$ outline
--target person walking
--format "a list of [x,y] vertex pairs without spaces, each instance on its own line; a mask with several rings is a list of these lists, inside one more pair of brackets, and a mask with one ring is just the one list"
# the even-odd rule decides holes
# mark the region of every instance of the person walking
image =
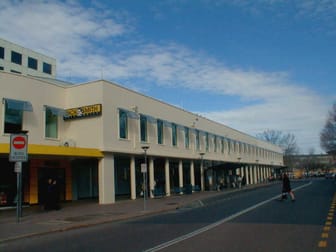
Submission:
[[282,179],[283,183],[282,188],[282,196],[280,200],[282,201],[283,200],[287,198],[287,194],[289,194],[291,197],[292,202],[296,201],[295,200],[295,196],[291,188],[291,186],[289,178],[287,174],[285,173],[283,173]]

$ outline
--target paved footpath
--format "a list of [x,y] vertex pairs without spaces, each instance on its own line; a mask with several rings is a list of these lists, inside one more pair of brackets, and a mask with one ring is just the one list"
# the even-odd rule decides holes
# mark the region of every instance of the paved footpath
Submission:
[[[113,204],[99,205],[97,201],[85,200],[63,203],[61,209],[57,211],[45,211],[39,206],[34,206],[24,207],[22,211],[22,216],[19,223],[16,216],[16,209],[4,210],[0,210],[0,243],[7,241],[49,233],[58,232],[111,222],[124,220],[132,218],[160,213],[176,209],[186,205],[200,203],[203,199],[233,192],[234,190],[219,191],[221,192],[214,191],[196,192],[189,195],[176,195],[165,197],[146,200],[146,209],[144,209],[144,200],[141,198],[134,200],[121,200]],[[257,185],[251,185],[243,188],[242,190],[247,190],[262,186],[265,186],[269,184],[261,184]]]

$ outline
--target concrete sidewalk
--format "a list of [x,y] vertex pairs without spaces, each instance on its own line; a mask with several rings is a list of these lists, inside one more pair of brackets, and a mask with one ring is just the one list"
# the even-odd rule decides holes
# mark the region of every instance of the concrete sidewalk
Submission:
[[32,206],[23,208],[22,215],[23,215],[17,223],[16,213],[16,209],[4,210],[0,210],[0,243],[7,241],[49,233],[58,232],[111,222],[129,219],[137,217],[159,213],[174,210],[181,207],[190,205],[195,206],[199,204],[202,200],[229,193],[236,192],[243,190],[249,190],[257,187],[269,185],[270,184],[259,184],[245,187],[240,190],[234,189],[222,191],[212,191],[198,192],[188,195],[176,195],[165,197],[146,200],[146,210],[144,210],[144,202],[143,198],[134,200],[121,200],[113,204],[103,205],[99,205],[97,201],[85,200],[63,203],[61,210],[55,211],[45,211],[39,206]]

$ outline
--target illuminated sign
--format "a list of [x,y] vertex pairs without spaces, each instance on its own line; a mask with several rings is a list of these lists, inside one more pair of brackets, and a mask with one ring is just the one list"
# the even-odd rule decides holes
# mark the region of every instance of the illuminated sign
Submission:
[[66,112],[63,118],[65,120],[77,119],[82,118],[92,117],[96,116],[100,116],[102,113],[102,104],[93,104],[95,105],[91,105],[74,108],[64,110]]

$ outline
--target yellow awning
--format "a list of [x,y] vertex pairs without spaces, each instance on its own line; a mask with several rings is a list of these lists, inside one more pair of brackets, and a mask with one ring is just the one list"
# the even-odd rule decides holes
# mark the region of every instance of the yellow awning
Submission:
[[[55,156],[77,157],[92,157],[101,158],[104,156],[102,152],[99,149],[91,148],[67,147],[63,146],[51,146],[45,145],[29,144],[28,147],[28,155],[34,155]],[[0,154],[9,154],[10,149],[9,144],[0,144]]]

